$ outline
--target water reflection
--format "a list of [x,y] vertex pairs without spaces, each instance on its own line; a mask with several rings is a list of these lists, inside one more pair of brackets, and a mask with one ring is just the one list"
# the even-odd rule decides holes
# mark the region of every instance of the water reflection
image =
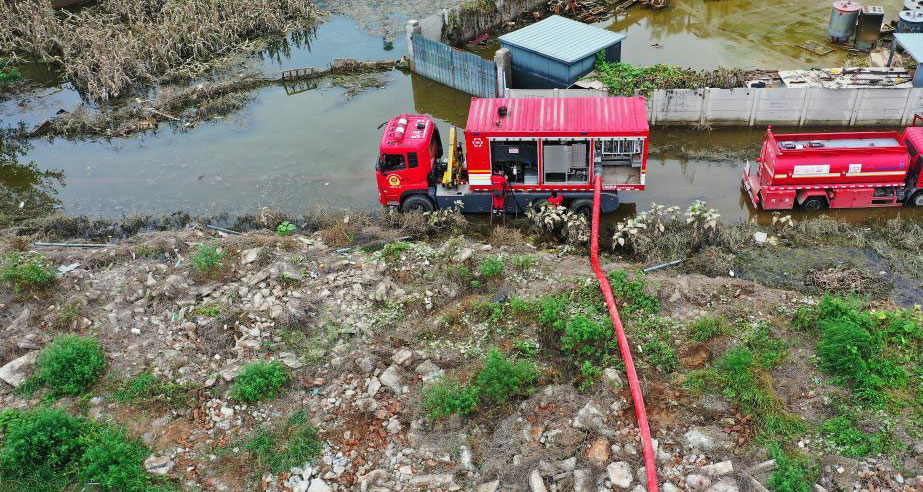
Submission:
[[58,171],[41,170],[33,163],[20,162],[19,158],[26,154],[29,146],[23,137],[21,128],[0,129],[0,226],[7,226],[19,220],[41,217],[50,213],[61,204],[56,192],[63,184],[63,173]]

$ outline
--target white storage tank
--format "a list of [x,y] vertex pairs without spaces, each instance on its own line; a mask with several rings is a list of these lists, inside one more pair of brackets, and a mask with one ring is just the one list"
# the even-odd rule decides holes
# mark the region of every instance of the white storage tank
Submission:
[[923,33],[923,10],[904,10],[899,13],[899,22],[895,32],[902,33]]

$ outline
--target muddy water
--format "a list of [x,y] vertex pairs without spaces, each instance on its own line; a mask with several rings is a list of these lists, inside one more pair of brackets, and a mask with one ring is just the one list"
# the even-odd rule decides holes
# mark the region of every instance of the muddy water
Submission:
[[[299,92],[270,86],[253,94],[253,100],[240,114],[183,132],[164,127],[156,133],[109,141],[35,141],[25,160],[34,161],[41,170],[62,170],[65,183],[57,193],[64,212],[109,217],[131,214],[185,211],[196,214],[240,213],[270,204],[296,214],[311,206],[375,209],[377,205],[373,169],[381,122],[404,111],[433,114],[446,136],[449,125],[465,126],[470,96],[414,75],[395,71],[382,75],[380,86],[349,97],[344,89],[321,82],[319,87]],[[738,189],[744,160],[758,148],[762,129],[731,129],[702,133],[686,130],[656,129],[652,134],[653,152],[649,164],[648,191],[625,195],[621,215],[649,207],[650,203],[685,206],[700,198],[719,208],[726,220],[749,219],[769,220],[767,215],[755,214]],[[396,59],[407,51],[402,35],[389,44],[381,36],[371,35],[346,17],[333,17],[304,36],[296,35],[248,63],[272,74],[287,68],[324,66],[335,58]],[[708,49],[733,61],[733,45],[747,46],[750,41],[706,30],[703,35],[683,33],[702,23],[727,29],[722,18],[751,15],[737,0],[703,3],[699,0],[676,0],[673,15],[686,21],[664,25],[666,12],[641,16],[633,22],[664,46],[676,44],[676,51],[656,51],[657,61],[705,63],[709,56],[683,58],[681,48],[692,50],[681,36],[694,35]],[[2,126],[22,122],[32,126],[60,109],[72,107],[80,98],[66,87],[51,87],[38,91],[24,103],[15,100],[0,104]],[[861,222],[870,216],[893,217],[894,209],[843,213],[844,218]],[[692,8],[682,16],[683,4],[704,7],[702,12]],[[645,12],[636,8],[628,16]]]

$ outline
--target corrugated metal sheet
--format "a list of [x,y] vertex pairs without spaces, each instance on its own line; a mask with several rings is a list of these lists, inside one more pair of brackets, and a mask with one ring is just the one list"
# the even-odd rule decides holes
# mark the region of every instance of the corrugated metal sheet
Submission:
[[[621,132],[635,133],[649,131],[645,98],[639,97],[605,97],[603,98],[521,98],[473,99],[470,108],[466,132],[507,133],[528,132],[532,133],[549,132],[604,132],[608,133]],[[502,107],[506,107],[506,116],[500,118],[498,110]]]
[[499,38],[502,44],[508,44],[569,64],[594,54],[625,39],[627,36],[559,16],[552,16],[544,20],[513,32],[504,35]]
[[496,65],[472,53],[456,50],[445,44],[428,39],[418,34],[413,34],[412,39],[414,58],[414,70],[425,77],[435,80],[449,86],[479,97],[493,97],[497,95],[498,86]]
[[894,40],[901,46],[919,63],[923,63],[923,33],[894,33]]

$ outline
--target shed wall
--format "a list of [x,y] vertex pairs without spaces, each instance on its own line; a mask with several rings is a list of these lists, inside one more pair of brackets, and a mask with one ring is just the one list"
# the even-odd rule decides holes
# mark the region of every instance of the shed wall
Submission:
[[[596,54],[591,55],[570,64],[566,64],[557,60],[542,55],[501,41],[501,47],[509,49],[512,55],[512,87],[519,88],[534,88],[538,89],[561,88],[569,87],[582,77],[592,71],[595,66]],[[620,62],[621,52],[621,43],[616,43],[605,50],[606,60],[612,62]]]

